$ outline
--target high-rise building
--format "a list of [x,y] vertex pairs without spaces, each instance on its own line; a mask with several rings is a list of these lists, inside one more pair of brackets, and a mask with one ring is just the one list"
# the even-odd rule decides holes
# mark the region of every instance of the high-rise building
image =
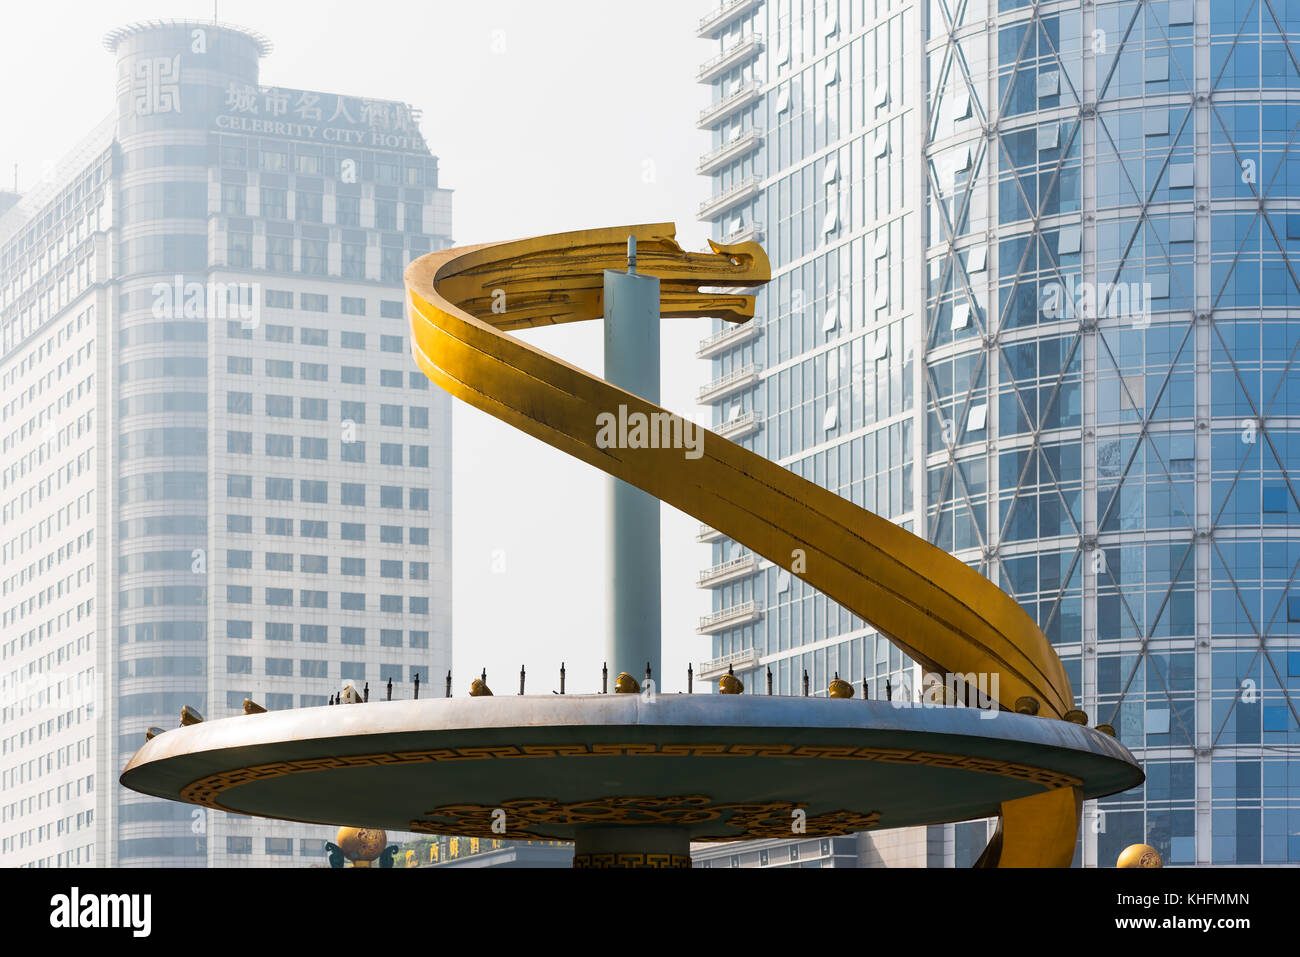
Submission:
[[0,216],[0,624],[0,862],[6,865],[193,866],[318,862],[330,829],[213,813],[124,791],[116,778],[151,726],[175,728],[183,704],[211,718],[240,713],[246,696],[271,709],[324,705],[344,684],[409,698],[415,676],[435,680],[450,668],[450,405],[409,360],[401,278],[411,258],[450,244],[450,198],[410,106],[399,102],[259,85],[259,61],[270,45],[256,33],[213,23],[154,20],[116,30],[105,41],[117,58],[116,107],[52,176]]
[[[1298,383],[1300,276],[1291,257],[1300,251],[1300,148],[1293,145],[1300,108],[1300,6],[1278,0],[1061,3],[1020,0],[731,0],[704,17],[698,32],[718,45],[698,76],[715,91],[698,124],[714,137],[700,168],[714,183],[700,214],[720,239],[764,238],[775,270],[752,324],[718,329],[700,345],[715,377],[700,393],[721,432],[954,553],[1017,597],[1054,644],[1091,721],[1111,723],[1147,769],[1144,787],[1086,805],[1077,863],[1108,866],[1127,843],[1149,842],[1172,864],[1300,863],[1300,735],[1295,697],[1300,684],[1299,487],[1292,480],[1290,387]],[[732,667],[759,690],[770,666],[779,693],[798,693],[804,671],[819,694],[835,671],[878,696],[917,693],[916,668],[852,616],[745,549],[702,528],[715,553],[699,584],[713,591],[713,614],[700,623],[714,644],[704,677]],[[968,864],[986,843],[985,821],[930,829],[931,862]]]

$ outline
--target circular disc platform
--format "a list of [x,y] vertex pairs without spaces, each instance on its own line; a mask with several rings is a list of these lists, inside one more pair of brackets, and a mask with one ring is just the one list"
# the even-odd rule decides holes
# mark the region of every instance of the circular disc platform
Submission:
[[844,699],[661,693],[433,699],[340,705],[231,717],[170,730],[146,743],[123,770],[122,785],[146,794],[250,815],[316,823],[479,836],[570,840],[593,827],[669,827],[697,841],[790,836],[794,818],[810,836],[994,817],[1001,803],[1071,785],[1089,800],[1141,784],[1144,774],[1128,750],[1107,734],[1060,720],[965,708]]

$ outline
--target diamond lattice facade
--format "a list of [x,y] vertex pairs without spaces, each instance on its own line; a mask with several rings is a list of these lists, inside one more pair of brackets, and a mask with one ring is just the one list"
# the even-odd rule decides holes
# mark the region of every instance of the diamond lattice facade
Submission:
[[[957,554],[1012,594],[1034,615],[1065,661],[1080,704],[1094,721],[1110,723],[1147,768],[1145,787],[1086,807],[1078,863],[1109,865],[1126,844],[1148,841],[1171,863],[1300,863],[1300,732],[1294,695],[1300,684],[1300,546],[1291,530],[1300,517],[1290,441],[1300,324],[1288,314],[1300,301],[1300,146],[1300,4],[1271,0],[1072,4],[984,0],[874,3],[869,0],[733,0],[704,17],[699,32],[719,45],[699,75],[715,92],[699,122],[714,138],[700,168],[715,184],[700,212],[719,238],[760,235],[771,252],[775,276],[752,328],[719,328],[701,346],[715,378],[701,392],[719,431]],[[817,695],[836,671],[873,695],[915,694],[920,676],[885,641],[789,575],[702,528],[715,554],[700,583],[713,591],[714,612],[699,627],[714,643],[706,677],[733,667],[760,694],[770,667],[778,693],[800,693],[803,672]],[[985,842],[983,821],[928,835],[931,863],[969,863]]]

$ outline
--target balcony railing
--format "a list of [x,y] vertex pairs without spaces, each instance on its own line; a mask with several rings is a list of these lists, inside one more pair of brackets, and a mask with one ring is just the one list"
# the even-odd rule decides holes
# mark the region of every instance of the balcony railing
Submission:
[[726,190],[710,198],[700,205],[698,215],[699,220],[710,220],[738,204],[754,197],[760,192],[760,182],[758,178],[751,176]]
[[697,31],[698,37],[707,39],[712,36],[716,31],[730,22],[738,16],[757,5],[758,0],[731,0],[724,3],[700,19]]
[[747,34],[729,49],[714,57],[702,65],[697,76],[697,82],[705,83],[717,78],[728,70],[745,62],[759,53],[763,47],[762,37],[757,34]]
[[700,524],[696,537],[697,542],[702,543],[709,543],[720,540],[726,537],[722,533],[708,525]]
[[741,109],[758,100],[761,95],[761,88],[758,83],[751,81],[740,87],[731,94],[711,104],[700,112],[697,127],[701,129],[707,129]]
[[720,436],[729,440],[733,440],[747,436],[757,431],[761,423],[758,413],[752,410],[718,425],[713,431]]
[[724,240],[724,244],[732,245],[750,241],[762,242],[765,235],[763,223],[752,222],[727,235]]
[[744,323],[730,324],[722,330],[700,340],[697,350],[696,357],[702,359],[708,358],[727,349],[756,337],[761,330],[761,326],[757,320],[752,319]]
[[740,625],[756,622],[762,616],[762,606],[760,602],[751,601],[723,609],[710,615],[701,617],[697,630],[697,634],[710,634]]
[[758,567],[758,559],[753,555],[747,555],[742,557],[723,562],[701,571],[697,583],[697,587],[706,588],[725,583],[754,573]]
[[713,679],[727,673],[729,669],[744,670],[757,667],[761,659],[757,650],[751,648],[735,652],[725,656],[701,662],[695,672],[695,677],[705,681]]
[[743,157],[761,145],[762,139],[762,131],[751,127],[735,139],[702,156],[696,174],[705,175]]
[[758,381],[759,369],[757,365],[752,363],[716,379],[702,388],[698,395],[698,403],[706,404],[746,387]]

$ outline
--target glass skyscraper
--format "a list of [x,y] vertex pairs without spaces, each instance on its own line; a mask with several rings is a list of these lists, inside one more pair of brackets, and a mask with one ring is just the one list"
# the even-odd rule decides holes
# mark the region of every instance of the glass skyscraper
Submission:
[[450,199],[411,108],[399,102],[259,85],[258,64],[270,44],[250,31],[201,22],[155,21],[113,31],[105,41],[118,60],[116,107],[46,183],[14,201],[0,220],[0,671],[0,863],[8,865],[190,866],[319,862],[330,829],[221,814],[126,792],[116,779],[150,727],[175,728],[183,704],[212,718],[241,713],[245,696],[272,710],[322,705],[345,684],[410,698],[414,676],[438,681],[450,666],[450,405],[409,360],[401,279],[407,261],[450,243]]
[[[1300,686],[1300,543],[1292,531],[1300,516],[1289,402],[1300,329],[1287,310],[1300,304],[1300,148],[1300,3],[1271,0],[1061,3],[1008,0],[731,0],[703,18],[699,33],[718,45],[698,77],[715,91],[698,124],[714,137],[700,168],[714,183],[700,214],[719,239],[762,238],[775,270],[750,326],[718,328],[700,347],[715,373],[701,393],[720,432],[953,552],[1018,598],[1054,643],[1090,720],[1110,723],[1147,768],[1144,787],[1085,806],[1077,864],[1110,866],[1126,844],[1151,842],[1170,864],[1300,864],[1300,737],[1294,693]],[[699,625],[714,643],[705,678],[733,668],[760,694],[769,667],[780,693],[798,693],[805,670],[817,695],[836,671],[879,696],[917,693],[917,669],[860,621],[738,545],[701,528],[715,555],[700,584],[712,590],[714,612]],[[985,821],[928,829],[927,861],[969,865],[987,840]]]

